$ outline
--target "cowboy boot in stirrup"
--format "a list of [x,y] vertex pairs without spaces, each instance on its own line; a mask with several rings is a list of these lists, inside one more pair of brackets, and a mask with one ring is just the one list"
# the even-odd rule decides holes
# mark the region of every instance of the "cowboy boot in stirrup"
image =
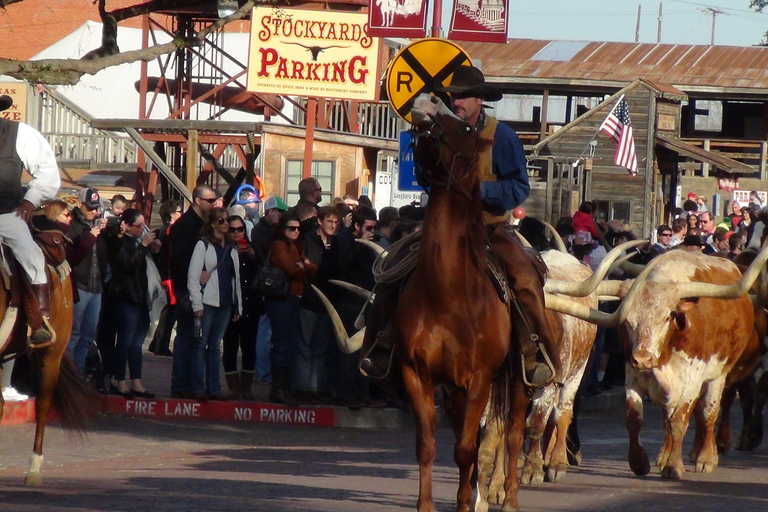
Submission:
[[359,369],[362,374],[370,379],[383,380],[389,375],[394,357],[394,348],[389,330],[377,332],[377,338],[369,351],[361,360],[359,365]]
[[32,332],[30,339],[31,345],[39,345],[53,341],[53,334],[48,323],[47,319],[50,315],[49,292],[48,284],[28,284],[28,292],[25,296],[24,301],[28,324]]

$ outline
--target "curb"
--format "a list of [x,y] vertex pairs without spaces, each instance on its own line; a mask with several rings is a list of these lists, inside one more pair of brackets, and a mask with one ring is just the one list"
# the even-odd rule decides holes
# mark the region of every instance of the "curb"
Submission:
[[[324,406],[290,407],[253,401],[211,402],[202,403],[192,400],[169,399],[129,400],[113,395],[100,395],[98,411],[107,414],[121,416],[151,418],[162,420],[191,420],[226,421],[331,427],[382,429],[408,428],[414,425],[412,411],[388,408],[375,409],[365,408],[354,410],[339,406]],[[625,397],[623,388],[617,388],[608,392],[581,400],[580,413],[592,413],[623,409]],[[0,427],[16,425],[35,422],[35,399],[30,399],[20,402],[6,402]],[[449,424],[441,407],[436,416],[436,428],[448,428]]]

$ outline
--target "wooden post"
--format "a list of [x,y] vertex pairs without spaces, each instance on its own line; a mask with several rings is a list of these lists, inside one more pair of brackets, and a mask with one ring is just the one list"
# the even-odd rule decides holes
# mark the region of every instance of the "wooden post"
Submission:
[[[702,162],[702,176],[705,177],[709,177],[709,172],[710,166],[708,163]],[[703,149],[706,151],[710,151],[711,143],[710,139],[705,139],[703,142]]]
[[761,149],[760,153],[761,157],[760,162],[760,170],[759,174],[760,180],[764,180],[768,179],[766,168],[766,160],[768,157],[768,142],[764,141],[761,144]]
[[311,172],[313,157],[313,148],[315,124],[315,119],[317,111],[317,98],[308,98],[306,122],[305,145],[303,169],[302,177],[307,178],[311,177]]
[[547,112],[548,98],[549,92],[546,88],[543,92],[541,114],[540,137],[539,141],[543,140],[547,134]]
[[186,187],[191,192],[197,185],[198,170],[197,166],[198,154],[198,130],[189,130],[187,140],[187,166]]

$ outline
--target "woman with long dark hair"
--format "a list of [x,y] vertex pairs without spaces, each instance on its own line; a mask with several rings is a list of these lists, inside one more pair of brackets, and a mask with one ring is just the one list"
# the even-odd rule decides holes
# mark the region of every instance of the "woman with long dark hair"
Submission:
[[[228,231],[229,237],[236,247],[240,264],[240,279],[243,301],[243,312],[239,321],[230,322],[223,336],[223,364],[227,385],[230,391],[229,399],[240,398],[250,400],[254,398],[252,390],[256,361],[256,339],[260,317],[266,313],[263,298],[250,291],[250,287],[257,270],[264,262],[251,245],[246,234],[247,230],[244,218],[230,214]],[[238,373],[237,360],[238,349],[242,352],[242,368]]]
[[290,385],[296,354],[297,340],[302,336],[300,322],[300,299],[303,294],[305,283],[317,273],[317,266],[306,257],[299,243],[300,222],[294,215],[285,214],[281,217],[268,259],[271,266],[279,268],[285,273],[290,283],[290,292],[287,298],[270,298],[266,300],[266,307],[272,328],[273,347],[271,356],[272,362],[272,386],[269,397],[271,402],[289,405],[298,405],[298,401],[290,394]]
[[227,400],[222,393],[219,370],[220,360],[220,344],[229,321],[238,321],[242,312],[242,298],[239,271],[240,264],[237,250],[227,238],[229,227],[229,217],[226,209],[215,207],[209,211],[201,232],[201,237],[195,246],[190,263],[187,283],[193,312],[199,325],[192,349],[190,368],[192,393],[196,400],[203,402],[209,400]]
[[[121,216],[121,227],[124,232],[118,252],[112,261],[112,278],[107,292],[112,300],[114,317],[117,327],[117,342],[115,352],[115,372],[111,382],[111,391],[126,398],[154,398],[154,394],[146,391],[141,382],[142,364],[142,346],[149,328],[149,288],[147,276],[147,260],[150,250],[156,252],[159,248],[159,241],[156,241],[156,233],[147,229],[144,217],[138,209],[126,209]],[[129,386],[126,380],[126,361],[130,371],[131,382]]]

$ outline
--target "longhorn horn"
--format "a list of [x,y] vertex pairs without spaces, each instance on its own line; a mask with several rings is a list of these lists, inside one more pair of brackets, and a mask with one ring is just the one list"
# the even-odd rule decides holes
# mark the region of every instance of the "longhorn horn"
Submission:
[[618,280],[611,280],[607,281],[603,281],[597,286],[596,293],[599,295],[618,296],[618,292],[623,282],[624,281]]
[[632,277],[636,277],[640,275],[644,269],[645,269],[646,265],[638,264],[631,262],[627,261],[623,261],[618,267],[627,274]]
[[542,222],[544,225],[550,232],[552,236],[552,240],[554,240],[557,250],[564,253],[568,253],[565,243],[560,235],[552,225],[547,222],[543,221]]
[[375,294],[368,290],[359,286],[344,281],[331,279],[328,282],[346,290],[355,295],[367,301],[373,301],[375,297]]
[[647,242],[647,240],[636,240],[626,242],[614,248],[605,256],[596,270],[588,279],[580,282],[553,280],[548,280],[544,287],[545,292],[561,294],[576,297],[582,297],[591,294],[601,283],[611,267],[614,261],[620,257],[624,251],[633,247],[641,245]]
[[618,316],[614,314],[610,314],[597,310],[566,297],[545,293],[545,308],[578,318],[597,325],[601,327],[615,327],[618,323]]
[[514,232],[517,236],[522,245],[526,248],[532,248],[532,246],[528,240],[517,230],[514,230]]
[[318,296],[325,307],[332,321],[338,345],[341,351],[346,354],[352,354],[361,348],[365,334],[365,327],[349,338],[339,315],[331,303],[323,293],[315,286],[311,285],[313,289]]
[[681,289],[680,298],[706,297],[710,298],[727,299],[735,299],[747,294],[752,285],[759,275],[768,260],[768,247],[761,249],[761,251],[743,274],[740,280],[729,285],[720,285],[711,283],[693,282],[680,283]]
[[377,256],[381,257],[386,252],[384,248],[372,241],[362,238],[357,238],[355,242],[361,243],[375,252]]

